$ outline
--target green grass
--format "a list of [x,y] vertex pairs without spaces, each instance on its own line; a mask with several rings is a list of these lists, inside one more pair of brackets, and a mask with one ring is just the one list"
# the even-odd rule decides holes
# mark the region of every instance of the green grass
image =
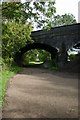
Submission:
[[8,69],[9,68],[2,68],[2,75],[0,87],[2,89],[2,93],[1,97],[2,95],[0,102],[0,107],[2,105],[4,101],[5,91],[8,80],[10,80],[11,77],[21,70],[21,68],[17,66],[12,66],[12,67]]
[[43,62],[40,62],[41,65]]
[[30,61],[29,64],[31,65],[35,64],[35,61]]
[[51,67],[50,65],[49,70],[58,70],[58,67],[52,66]]
[[[32,65],[36,64],[36,62],[34,61],[30,61],[29,64]],[[40,62],[41,65],[43,62]]]

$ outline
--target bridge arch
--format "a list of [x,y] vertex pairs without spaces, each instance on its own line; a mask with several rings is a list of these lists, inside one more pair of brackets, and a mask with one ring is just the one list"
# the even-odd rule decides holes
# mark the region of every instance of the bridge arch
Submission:
[[15,55],[15,61],[18,66],[22,66],[23,57],[24,53],[25,53],[30,50],[33,49],[42,49],[48,51],[50,54],[51,52],[51,59],[55,59],[58,55],[58,50],[55,48],[47,44],[41,43],[31,43],[33,44],[30,43],[28,44],[24,47],[20,49],[20,52],[17,52]]

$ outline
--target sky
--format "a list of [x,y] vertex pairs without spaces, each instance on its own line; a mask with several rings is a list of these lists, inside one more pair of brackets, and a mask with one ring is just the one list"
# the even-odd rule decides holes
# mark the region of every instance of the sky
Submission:
[[56,9],[56,13],[60,15],[67,13],[70,13],[74,15],[78,23],[78,3],[80,0],[56,0],[56,4],[55,5]]
[[[74,15],[78,23],[78,3],[80,0],[56,0],[56,4],[55,5],[56,9],[56,13],[60,15],[67,13],[70,13]],[[20,0],[24,2],[26,0]]]

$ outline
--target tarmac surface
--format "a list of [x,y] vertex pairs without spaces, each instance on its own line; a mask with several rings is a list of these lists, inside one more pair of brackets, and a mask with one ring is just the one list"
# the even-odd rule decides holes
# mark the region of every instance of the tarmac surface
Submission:
[[5,100],[3,107],[3,111],[2,112],[3,118],[77,118],[78,116],[78,75],[76,74],[64,72],[55,71],[51,71],[46,69],[38,68],[23,68],[23,70],[11,78],[7,86]]

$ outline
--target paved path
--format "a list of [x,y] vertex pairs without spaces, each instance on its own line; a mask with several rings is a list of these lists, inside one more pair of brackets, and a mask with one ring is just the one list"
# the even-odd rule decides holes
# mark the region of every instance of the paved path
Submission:
[[3,109],[3,118],[71,118],[78,117],[78,79],[76,75],[67,73],[55,72],[50,71],[45,69],[35,68],[24,68],[23,71],[14,76],[10,81],[7,88],[6,93],[5,101]]

